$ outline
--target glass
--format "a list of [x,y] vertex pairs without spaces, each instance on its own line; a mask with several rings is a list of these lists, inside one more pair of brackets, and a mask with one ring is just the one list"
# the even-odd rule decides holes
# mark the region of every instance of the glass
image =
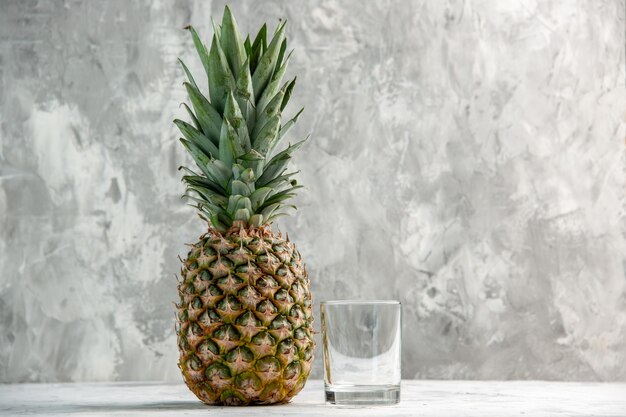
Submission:
[[377,301],[330,301],[322,302],[320,307],[321,313],[324,366],[324,377],[326,401],[333,404],[365,405],[378,404],[397,404],[400,400],[401,366],[401,304],[397,301]]

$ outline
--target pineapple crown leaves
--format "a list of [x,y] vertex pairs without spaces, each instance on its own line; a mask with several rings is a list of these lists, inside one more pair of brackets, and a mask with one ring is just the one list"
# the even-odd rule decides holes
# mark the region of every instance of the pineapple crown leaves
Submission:
[[291,54],[286,52],[285,22],[279,24],[268,44],[267,26],[263,25],[253,40],[248,35],[243,42],[231,10],[226,5],[221,25],[213,23],[214,33],[208,50],[193,27],[187,26],[208,79],[208,96],[203,93],[185,64],[179,60],[188,80],[184,83],[191,106],[183,104],[191,121],[173,120],[183,136],[180,140],[193,159],[199,171],[181,166],[185,173],[182,178],[187,187],[185,195],[200,212],[200,216],[217,230],[224,232],[237,221],[248,226],[258,227],[271,222],[296,207],[286,203],[301,187],[293,177],[297,172],[286,173],[291,156],[308,138],[278,151],[278,145],[298,119],[303,109],[283,124],[281,117],[294,89],[296,78],[282,82]]

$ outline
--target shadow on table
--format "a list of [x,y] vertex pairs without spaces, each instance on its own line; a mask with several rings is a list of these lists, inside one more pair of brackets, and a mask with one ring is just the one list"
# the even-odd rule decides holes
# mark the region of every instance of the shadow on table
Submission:
[[58,404],[60,405],[51,404],[35,409],[29,409],[24,411],[42,413],[42,415],[49,414],[67,414],[91,412],[92,413],[105,413],[125,411],[133,412],[142,411],[178,411],[208,409],[208,406],[196,401],[162,401],[164,402],[144,403],[117,403],[113,402],[103,403],[75,404],[76,405],[66,404]]

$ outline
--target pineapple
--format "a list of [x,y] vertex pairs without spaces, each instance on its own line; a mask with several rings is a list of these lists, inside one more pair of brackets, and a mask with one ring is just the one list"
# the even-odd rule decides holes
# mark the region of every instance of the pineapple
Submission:
[[179,365],[188,388],[204,403],[215,405],[269,404],[287,402],[302,389],[310,372],[314,349],[312,303],[309,281],[299,253],[292,242],[271,230],[272,221],[296,207],[285,203],[300,187],[286,168],[292,154],[304,141],[289,145],[278,151],[278,145],[296,121],[302,110],[285,123],[281,124],[281,114],[287,104],[295,84],[295,79],[281,83],[291,54],[286,54],[285,23],[279,24],[268,45],[266,24],[261,28],[252,42],[249,37],[242,41],[234,18],[226,6],[221,25],[214,24],[214,34],[208,50],[192,27],[188,27],[208,78],[208,96],[204,95],[185,64],[180,62],[189,82],[184,83],[192,106],[184,105],[192,122],[174,121],[184,137],[180,140],[195,162],[198,172],[183,166],[186,194],[208,225],[208,230],[190,248],[186,259],[182,260],[176,328],[180,353]]

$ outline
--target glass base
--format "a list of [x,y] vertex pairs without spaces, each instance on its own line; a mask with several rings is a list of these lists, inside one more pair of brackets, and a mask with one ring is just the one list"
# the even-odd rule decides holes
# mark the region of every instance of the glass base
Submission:
[[391,405],[399,403],[400,399],[400,385],[325,385],[325,394],[326,402],[339,405]]

